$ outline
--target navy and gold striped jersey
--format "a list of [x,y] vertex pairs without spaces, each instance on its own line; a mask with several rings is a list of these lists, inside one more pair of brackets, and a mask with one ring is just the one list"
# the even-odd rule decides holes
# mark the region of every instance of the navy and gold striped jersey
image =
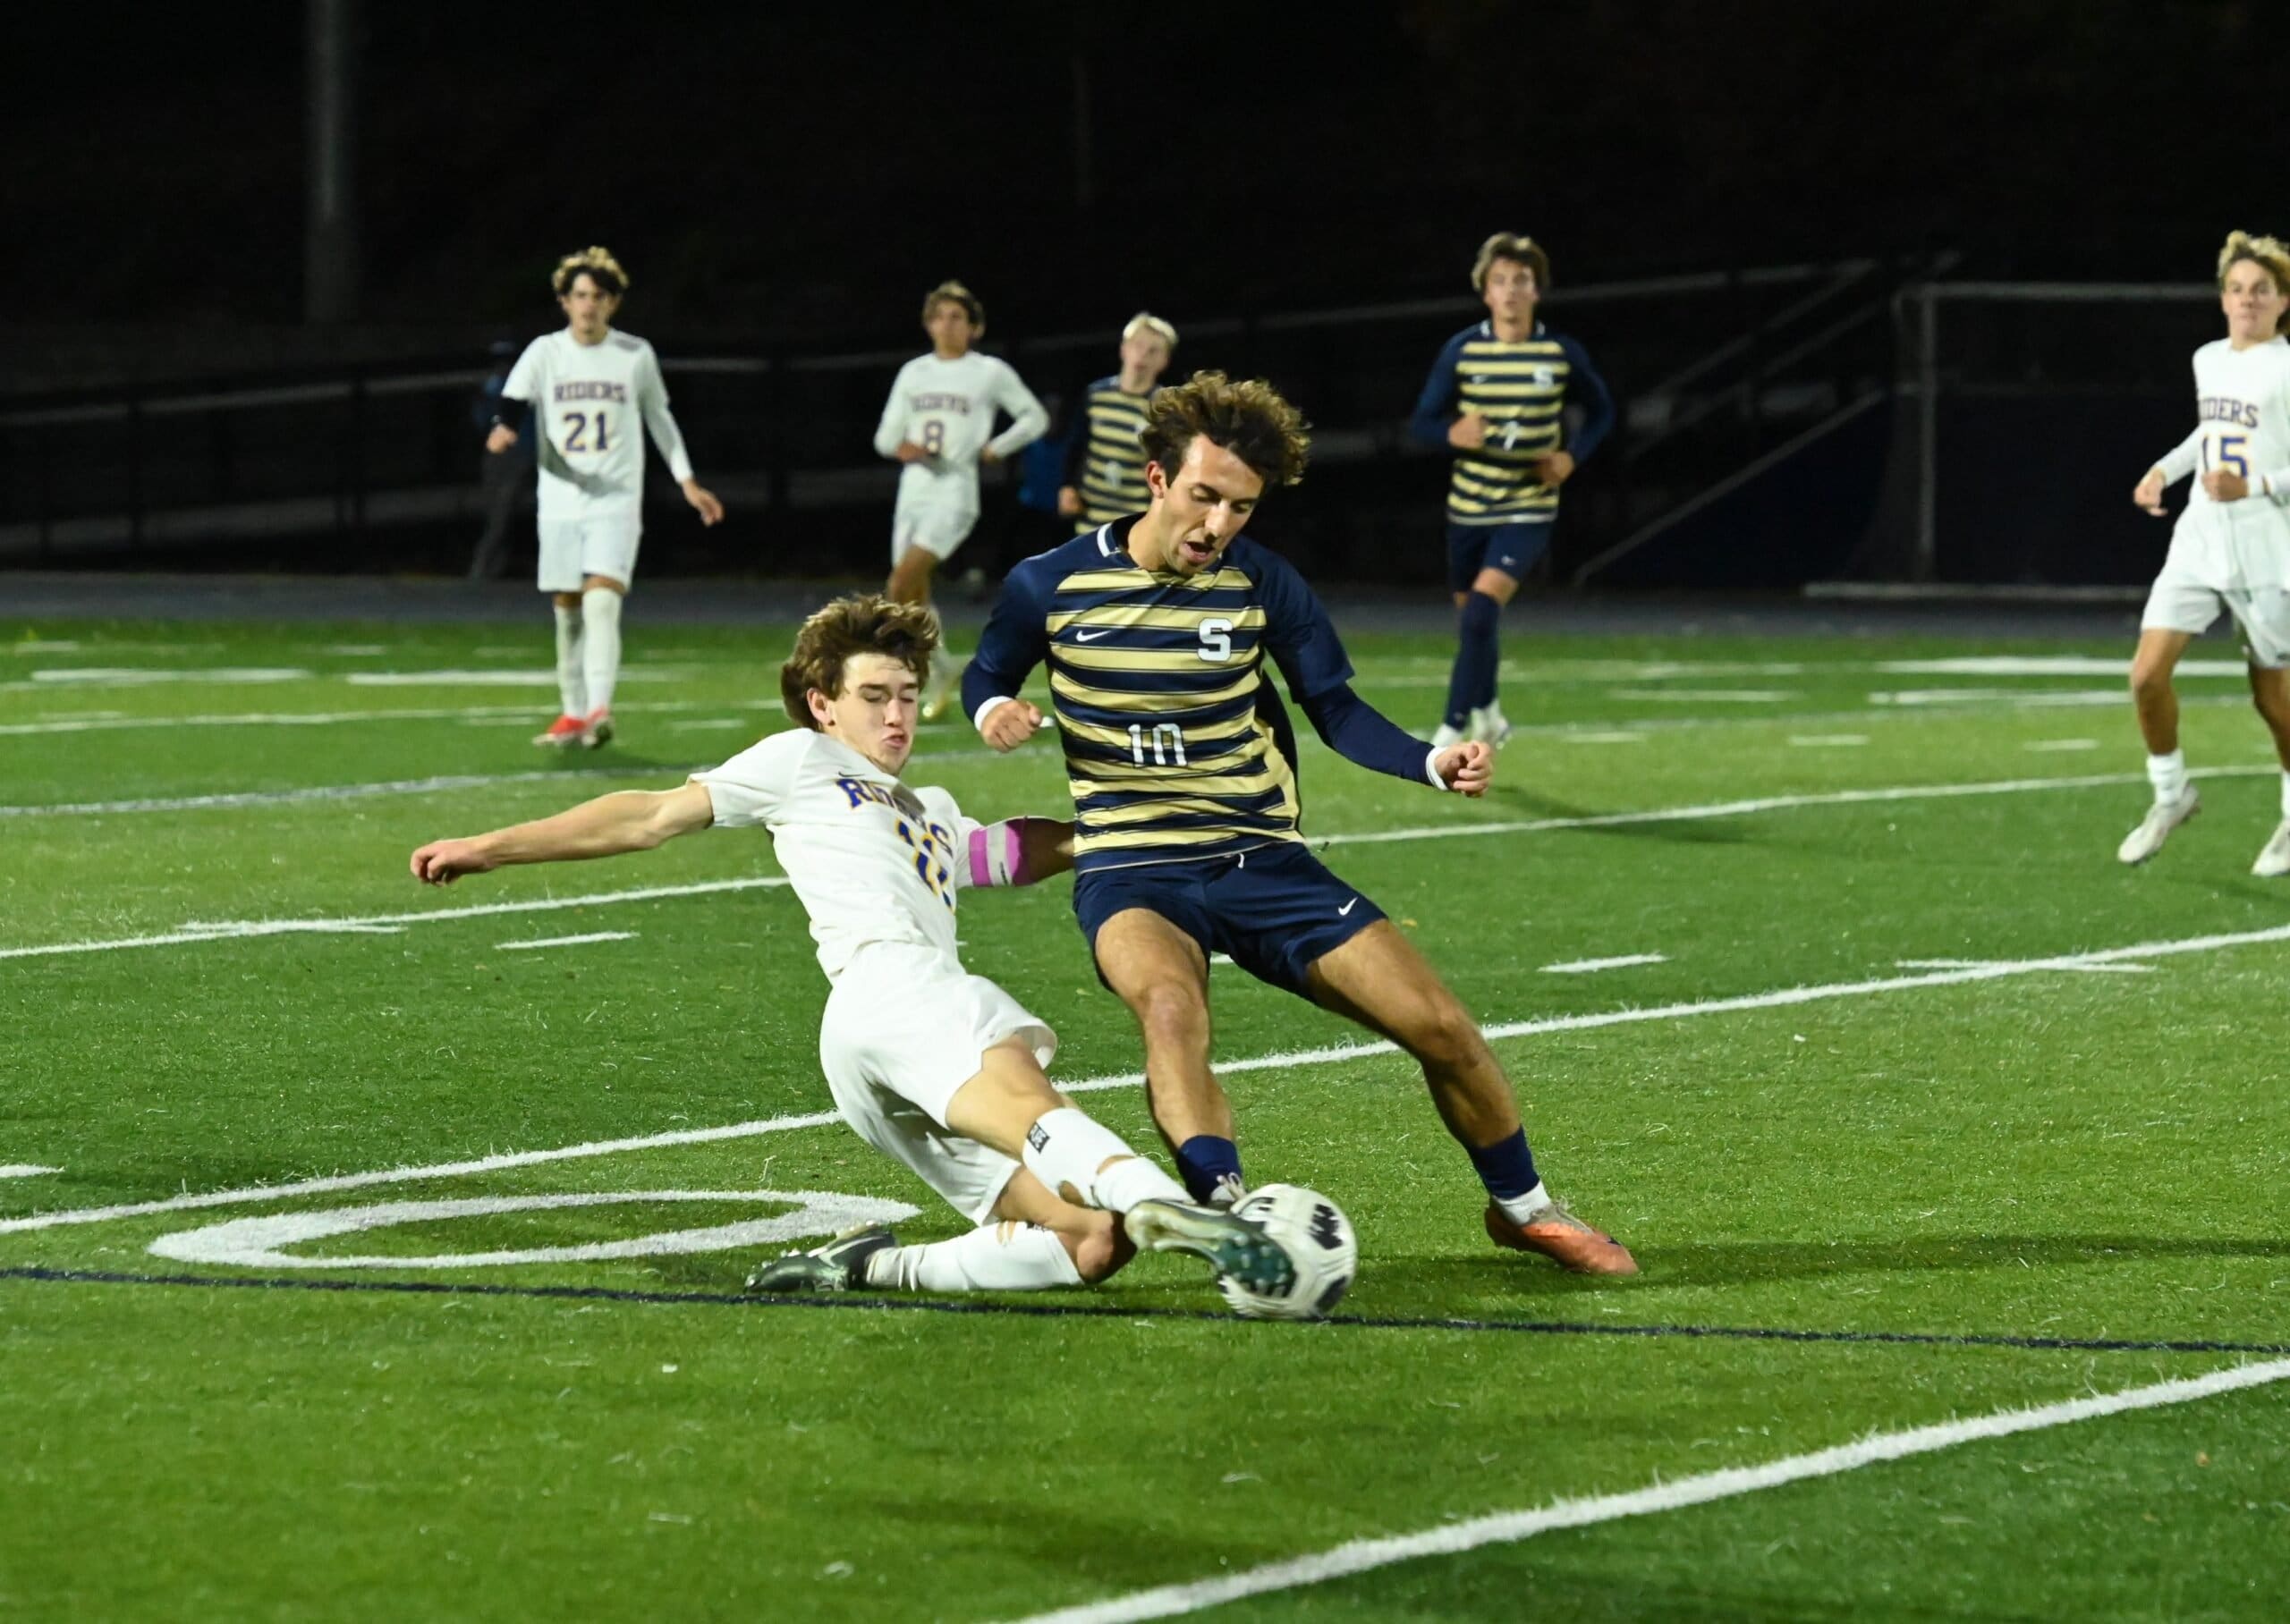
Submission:
[[1083,413],[1070,434],[1064,482],[1076,489],[1082,502],[1082,514],[1076,521],[1076,534],[1094,531],[1098,526],[1144,510],[1149,499],[1145,478],[1147,458],[1141,444],[1149,395],[1124,393],[1117,376],[1098,379],[1087,386]]
[[973,716],[988,698],[1016,696],[1033,667],[1046,661],[1075,809],[1077,870],[1201,859],[1301,839],[1293,732],[1263,667],[1268,656],[1300,704],[1347,687],[1353,670],[1324,609],[1293,566],[1244,537],[1234,539],[1217,568],[1190,578],[1140,567],[1124,547],[1132,520],[1104,527],[1019,564],[1010,573],[963,680],[964,709]]
[[[1557,513],[1559,489],[1541,482],[1533,467],[1536,459],[1562,447],[1562,410],[1571,399],[1583,405],[1586,415],[1566,449],[1579,464],[1589,457],[1611,427],[1615,412],[1610,395],[1579,343],[1536,325],[1530,335],[1514,342],[1498,339],[1488,320],[1456,334],[1440,351],[1410,424],[1417,439],[1455,456],[1446,511],[1451,525],[1486,526],[1549,520]],[[1476,450],[1453,450],[1446,436],[1459,411],[1475,412],[1488,422],[1487,440]]]

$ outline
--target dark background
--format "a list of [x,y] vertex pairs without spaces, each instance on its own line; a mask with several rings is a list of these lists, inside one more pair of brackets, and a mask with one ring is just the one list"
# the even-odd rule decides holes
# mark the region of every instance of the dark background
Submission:
[[[290,2],[168,11],[99,0],[11,13],[0,132],[9,252],[0,255],[0,556],[51,564],[457,568],[470,544],[467,511],[413,525],[368,497],[475,482],[465,393],[186,410],[182,392],[483,366],[484,345],[557,326],[546,276],[561,252],[605,242],[632,273],[623,325],[658,343],[702,472],[726,480],[734,522],[702,537],[656,470],[648,569],[878,571],[889,472],[871,468],[865,439],[898,356],[919,350],[921,290],[958,275],[987,301],[989,338],[1048,400],[1108,368],[1118,323],[1149,306],[1193,335],[1178,359],[1270,375],[1353,448],[1284,503],[1282,524],[1354,579],[1416,579],[1438,555],[1442,461],[1411,453],[1398,427],[1438,341],[1470,316],[1469,257],[1489,230],[1530,231],[1554,256],[1553,323],[1587,342],[1624,402],[1624,428],[1568,491],[1557,579],[1879,390],[1887,400],[1601,577],[1604,585],[1778,588],[1838,574],[2012,583],[2143,579],[2158,542],[2117,490],[2183,431],[2185,354],[2218,326],[2201,305],[1950,312],[1938,553],[1913,556],[1903,319],[1890,290],[1921,277],[2203,283],[2226,229],[2280,227],[2290,214],[2270,88],[2290,10],[2238,0],[1938,0],[1915,6],[1755,0],[1403,0],[1383,4],[478,7],[355,0],[355,307],[340,321],[308,319],[309,10]],[[1879,267],[1853,294],[1864,322],[1783,376],[1765,364],[1851,301],[1760,331],[1798,292],[1778,287],[1567,302],[1568,288],[1851,258]],[[1695,433],[1653,443],[1633,415],[1680,369],[1749,333],[1749,347],[1666,407],[1711,412]],[[1017,512],[1005,488],[966,564],[1004,562],[1057,531]],[[1289,314],[1426,300],[1406,321],[1282,332]],[[699,356],[754,357],[772,379],[677,368]],[[214,515],[268,502],[237,537]],[[857,494],[808,499],[814,473]],[[860,351],[840,371],[803,359]]]
[[[1410,0],[1383,4],[499,7],[367,4],[361,18],[362,317],[388,324],[550,321],[542,275],[564,248],[606,241],[631,266],[648,330],[911,335],[917,293],[945,275],[966,278],[997,310],[1070,326],[1144,303],[1200,312],[1455,290],[1477,239],[1497,226],[1531,231],[1553,247],[1558,280],[1955,246],[1978,274],[2115,278],[2201,275],[2226,227],[2284,197],[2271,80],[2290,16],[2249,0],[1931,0],[1914,5],[1743,0]],[[301,317],[304,100],[302,6],[273,3],[168,10],[100,1],[13,11],[0,148],[13,250],[0,259],[0,310],[11,323],[289,324]],[[1076,175],[1075,64],[1085,78],[1086,177]]]

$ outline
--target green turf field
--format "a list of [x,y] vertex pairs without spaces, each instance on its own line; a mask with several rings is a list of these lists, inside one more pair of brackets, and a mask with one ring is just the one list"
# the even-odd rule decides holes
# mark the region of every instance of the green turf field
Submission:
[[[1552,1187],[1637,1250],[1642,1278],[1596,1285],[1486,1245],[1476,1184],[1404,1062],[1288,996],[1217,971],[1217,1042],[1251,1174],[1326,1189],[1357,1224],[1363,1271],[1336,1324],[1232,1321],[1194,1267],[1148,1258],[1098,1291],[949,1302],[742,1300],[746,1269],[869,1201],[910,1209],[909,1239],[957,1232],[926,1188],[830,1121],[815,1050],[826,986],[765,836],[708,833],[644,856],[416,886],[407,853],[623,786],[666,787],[782,725],[772,695],[789,628],[661,629],[632,613],[618,745],[565,759],[525,742],[554,711],[545,627],[0,625],[0,1618],[948,1619],[1137,1618],[1217,1605],[1217,1619],[2281,1619],[2290,1603],[2290,885],[2246,872],[2277,817],[2277,776],[2239,678],[2221,667],[2181,685],[2205,812],[2142,871],[2112,857],[2148,797],[2114,646],[1857,639],[1511,639],[1504,699],[1520,730],[1481,803],[1367,775],[1306,740],[1307,832],[1426,950],[1497,1038]],[[965,901],[966,957],[1059,1028],[1059,1081],[1140,1146],[1151,1143],[1127,1015],[1096,983],[1059,883]],[[927,730],[910,774],[988,816],[1065,808],[1052,742],[997,759],[962,725]],[[1353,638],[1366,696],[1427,730],[1445,692],[1438,639]],[[2126,1414],[2058,1407],[2148,1389]]]

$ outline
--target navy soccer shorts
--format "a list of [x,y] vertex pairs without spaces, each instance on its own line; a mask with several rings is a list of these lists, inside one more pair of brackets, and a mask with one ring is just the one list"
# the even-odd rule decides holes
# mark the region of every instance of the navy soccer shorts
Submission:
[[1471,526],[1450,523],[1446,529],[1449,588],[1454,594],[1468,594],[1482,567],[1497,570],[1517,580],[1522,579],[1548,548],[1556,519],[1547,519],[1501,525]]
[[1223,952],[1255,977],[1310,999],[1307,972],[1315,961],[1387,915],[1371,901],[1334,875],[1300,842],[1279,842],[1224,858],[1090,870],[1078,876],[1073,899],[1077,918],[1094,952],[1098,929],[1112,916],[1136,907],[1157,913],[1192,937],[1207,954]]

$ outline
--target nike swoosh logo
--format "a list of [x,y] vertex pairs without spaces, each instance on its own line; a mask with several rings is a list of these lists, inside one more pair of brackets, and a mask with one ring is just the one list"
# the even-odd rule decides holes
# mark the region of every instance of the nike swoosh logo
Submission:
[[1356,904],[1359,900],[1356,896],[1338,909],[1339,917],[1346,916]]
[[1074,640],[1078,642],[1089,642],[1110,634],[1112,628],[1093,631],[1077,630],[1074,633]]

